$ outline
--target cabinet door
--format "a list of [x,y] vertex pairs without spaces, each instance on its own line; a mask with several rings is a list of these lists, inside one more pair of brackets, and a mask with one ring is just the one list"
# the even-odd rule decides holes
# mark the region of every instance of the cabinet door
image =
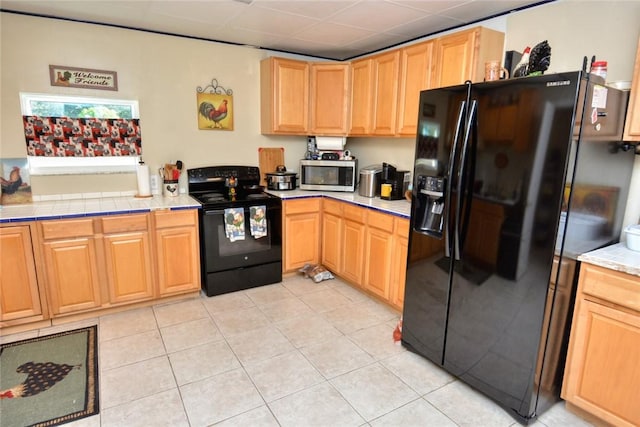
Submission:
[[464,83],[472,75],[473,69],[473,57],[476,33],[475,31],[469,30],[441,37],[436,40],[435,49],[435,62],[436,70],[434,78],[434,87],[445,87]]
[[146,300],[154,297],[154,289],[151,274],[151,264],[149,234],[145,231],[104,236],[105,257],[110,303],[119,303]]
[[373,116],[373,134],[378,135],[394,135],[396,127],[398,91],[399,50],[395,50],[384,54],[378,55],[373,58],[375,82],[374,94],[375,98]]
[[285,271],[293,271],[302,267],[306,264],[318,264],[320,260],[319,252],[320,232],[320,223],[319,212],[312,213],[288,214],[285,217],[285,234],[286,238],[284,259]]
[[480,82],[484,80],[484,63],[491,60],[499,60],[503,57],[504,45],[504,33],[483,27],[477,27],[468,30],[444,36],[436,39],[434,51],[435,72],[432,87],[436,88],[460,84],[468,80],[475,82]]
[[639,39],[635,62],[632,84],[629,101],[625,126],[625,135],[624,140],[635,141],[640,141],[640,39]]
[[196,226],[179,227],[160,229],[156,229],[156,251],[158,266],[158,279],[160,296],[199,290],[200,286],[199,251],[197,230]]
[[389,301],[390,294],[391,264],[393,243],[394,219],[392,215],[380,213],[381,212],[368,211],[365,248],[365,263],[364,286],[365,289]]
[[350,68],[348,64],[330,63],[312,63],[311,67],[310,86],[310,133],[316,135],[346,135],[348,128],[350,97]]
[[45,260],[45,267],[52,314],[65,314],[97,308],[101,306],[100,287],[97,265],[95,239],[87,237],[69,240],[48,241],[43,244]]
[[351,117],[349,135],[365,135],[370,134],[372,126],[373,95],[374,89],[373,81],[374,77],[373,70],[373,64],[371,58],[358,61],[354,61],[351,65],[352,80],[351,99]]
[[261,61],[261,132],[267,134],[274,133],[306,135],[308,131],[309,109],[309,66],[307,62],[272,57]]
[[347,219],[343,221],[343,244],[342,267],[342,276],[351,282],[360,286],[363,286],[364,261],[365,251],[364,252],[366,226],[362,223]]
[[342,244],[342,219],[338,216],[323,212],[322,227],[322,265],[336,274],[340,274],[342,270],[341,264]]
[[5,326],[5,322],[42,315],[41,304],[37,282],[35,266],[30,230],[29,226],[12,227],[0,228],[0,325]]
[[637,402],[640,395],[640,320],[639,314],[633,314],[583,299],[579,301],[572,329],[570,349],[563,391],[563,397],[568,401],[607,422],[619,426],[640,426],[640,407]]
[[408,244],[409,220],[396,219],[396,231],[394,235],[393,251],[391,271],[391,304],[398,309],[402,310],[404,302],[404,293],[406,277],[406,268],[408,252]]
[[430,89],[431,85],[432,71],[432,61],[433,47],[434,43],[431,41],[404,48],[400,50],[400,82],[398,106],[397,134],[404,136],[415,136],[417,129],[420,91]]

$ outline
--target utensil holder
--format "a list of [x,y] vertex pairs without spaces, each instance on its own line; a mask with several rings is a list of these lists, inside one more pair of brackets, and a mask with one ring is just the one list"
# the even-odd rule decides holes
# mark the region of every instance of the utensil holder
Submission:
[[178,180],[163,180],[163,195],[166,197],[177,197],[179,194],[179,187]]

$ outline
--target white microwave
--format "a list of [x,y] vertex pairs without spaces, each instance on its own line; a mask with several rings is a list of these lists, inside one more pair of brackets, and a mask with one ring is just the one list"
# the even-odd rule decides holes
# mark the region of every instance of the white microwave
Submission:
[[299,188],[303,190],[314,190],[335,191],[354,192],[357,184],[357,159],[355,160],[300,160],[300,183]]

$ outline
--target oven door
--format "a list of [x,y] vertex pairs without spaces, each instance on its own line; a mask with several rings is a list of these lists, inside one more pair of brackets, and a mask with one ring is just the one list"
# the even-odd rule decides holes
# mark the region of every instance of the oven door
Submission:
[[[201,240],[203,264],[206,273],[217,272],[281,261],[282,257],[282,211],[280,199],[264,199],[266,200],[233,202],[232,206],[210,208],[202,210],[201,231]],[[225,225],[225,215],[229,214],[228,208],[232,208],[236,212],[242,211],[244,216],[244,239],[234,238],[227,237]],[[255,237],[251,235],[250,207],[262,206],[266,207],[266,236],[260,237]]]

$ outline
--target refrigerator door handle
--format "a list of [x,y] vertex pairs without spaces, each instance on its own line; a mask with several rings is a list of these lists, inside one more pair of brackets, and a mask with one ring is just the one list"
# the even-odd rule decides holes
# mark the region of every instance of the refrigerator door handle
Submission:
[[449,215],[451,207],[451,203],[449,202],[452,192],[452,185],[454,172],[456,168],[455,156],[457,152],[458,141],[461,135],[464,131],[463,128],[466,115],[466,109],[467,103],[466,100],[461,102],[456,123],[456,129],[453,141],[449,155],[449,169],[447,173],[447,178],[445,202],[445,215],[443,219],[443,225],[445,241],[445,256],[448,257],[452,256],[449,232]]
[[477,101],[473,100],[471,104],[469,116],[466,127],[461,153],[461,157],[457,183],[456,208],[454,235],[454,242],[455,260],[460,260],[460,224],[462,212],[462,207],[463,193],[465,189],[464,183],[465,173],[465,166],[467,162],[467,157],[469,149],[469,144],[470,134],[473,127],[477,110]]

